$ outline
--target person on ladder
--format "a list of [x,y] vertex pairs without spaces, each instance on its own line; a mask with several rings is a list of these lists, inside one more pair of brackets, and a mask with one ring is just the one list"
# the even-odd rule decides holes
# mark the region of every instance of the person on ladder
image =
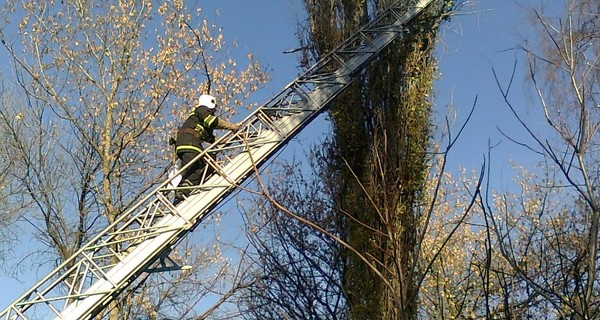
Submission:
[[[202,94],[199,98],[197,106],[178,130],[175,145],[176,154],[182,162],[182,166],[186,165],[194,159],[198,154],[202,152],[202,142],[214,143],[215,139],[213,132],[214,129],[225,129],[235,131],[239,129],[240,125],[229,122],[214,115],[217,106],[216,99],[212,95]],[[190,187],[200,184],[206,167],[206,163],[201,158],[182,173],[182,179],[178,186],[185,189],[176,190],[174,204],[176,205],[187,197],[191,192]]]

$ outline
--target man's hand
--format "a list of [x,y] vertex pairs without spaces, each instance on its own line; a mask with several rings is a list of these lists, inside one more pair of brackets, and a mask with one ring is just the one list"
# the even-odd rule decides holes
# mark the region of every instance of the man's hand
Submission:
[[238,123],[231,123],[227,121],[220,119],[219,120],[217,127],[217,128],[221,129],[225,129],[235,131],[236,131],[242,126]]

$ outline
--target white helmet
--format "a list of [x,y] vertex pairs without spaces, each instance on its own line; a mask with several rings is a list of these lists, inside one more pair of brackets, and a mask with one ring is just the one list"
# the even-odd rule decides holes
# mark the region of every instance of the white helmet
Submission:
[[198,106],[205,106],[210,109],[214,109],[216,106],[216,101],[215,97],[212,96],[207,94],[202,94],[199,98],[198,102]]

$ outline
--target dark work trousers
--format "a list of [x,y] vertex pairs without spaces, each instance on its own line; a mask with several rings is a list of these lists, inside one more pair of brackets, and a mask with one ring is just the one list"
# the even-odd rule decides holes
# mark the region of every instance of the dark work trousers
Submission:
[[[203,174],[206,166],[202,158],[197,160],[197,161],[185,170],[182,174],[182,178],[178,186],[179,187],[190,187],[201,184]],[[192,151],[182,152],[177,154],[178,158],[182,160],[182,167],[186,165],[192,161],[199,153]],[[175,191],[175,198],[173,203],[176,205],[190,195],[192,189],[184,189]]]
[[[206,166],[202,158],[197,161],[185,170],[182,174],[182,179],[179,185],[182,186],[185,180],[187,180],[186,184],[193,185],[191,186],[200,184],[205,167]],[[194,159],[199,153],[192,151],[182,152],[177,154],[179,158],[182,162],[182,167],[186,165]],[[190,193],[187,191],[186,195]]]
[[[203,174],[205,180],[215,172],[211,167],[208,167],[203,158],[199,159],[182,173],[182,178],[178,186],[179,187],[190,187],[198,185],[202,182]],[[191,162],[199,153],[192,151],[185,152],[177,153],[178,158],[182,160],[182,167]],[[190,189],[184,189],[176,191],[174,203],[175,205],[182,201],[189,196],[192,190]]]

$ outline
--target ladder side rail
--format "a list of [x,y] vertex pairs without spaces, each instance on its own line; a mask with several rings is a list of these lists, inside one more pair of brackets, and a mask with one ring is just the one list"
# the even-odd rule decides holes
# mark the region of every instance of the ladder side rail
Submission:
[[[40,299],[40,295],[43,297],[50,292],[54,290],[78,268],[81,264],[85,264],[88,268],[88,272],[95,272],[86,261],[91,258],[84,253],[90,251],[94,252],[101,248],[106,247],[106,245],[98,244],[106,233],[100,233],[87,243],[71,257],[62,263],[41,280],[36,285],[26,292],[1,314],[8,313],[8,309],[12,307],[17,308],[21,305],[20,313],[26,312],[28,308],[34,304],[43,301],[52,301],[71,298],[70,294],[59,296],[44,300]],[[144,203],[143,200],[135,205],[124,214],[119,217],[116,221],[104,230],[111,230],[115,228]],[[152,195],[147,195],[144,200],[150,199]],[[160,185],[168,184],[167,182]]]
[[[327,104],[337,96],[352,81],[348,77],[362,69],[364,65],[373,58],[394,39],[399,35],[400,29],[396,30],[392,28],[392,35],[385,37],[379,42],[367,43],[368,47],[373,47],[377,51],[363,50],[348,50],[341,46],[337,54],[349,52],[353,57],[341,67],[337,68],[334,77],[335,81],[325,84],[310,79],[323,76],[323,69],[327,69],[333,60],[337,63],[345,63],[337,56],[333,59],[329,57],[319,60],[324,62],[320,64],[318,63],[290,84],[264,106],[265,109],[270,108],[279,109],[284,115],[286,114],[284,101],[291,91],[300,96],[300,100],[294,102],[295,106],[299,105],[306,107],[295,110],[295,112],[305,110],[306,115],[300,116],[289,115],[272,118],[269,111],[259,108],[245,118],[241,124],[247,123],[246,127],[250,128],[250,124],[256,122],[271,128],[276,128],[280,125],[284,125],[283,119],[288,120],[291,124],[284,124],[289,127],[287,137],[280,137],[279,141],[275,141],[272,146],[268,146],[266,152],[259,153],[259,163],[265,161],[323,110]],[[28,300],[30,296],[39,294],[39,288],[62,271],[66,266],[78,264],[79,255],[74,255],[63,263],[41,281],[42,285],[34,287],[27,292],[14,304],[8,307],[0,316],[6,314],[8,320],[9,312],[14,309],[14,316],[18,316],[22,319],[27,319],[23,314],[29,307],[28,303],[21,300]],[[128,216],[137,219],[136,211],[157,194],[163,195],[171,179],[168,179],[143,198],[118,219],[110,227],[114,228],[123,223]],[[435,0],[420,0],[413,10],[406,13],[401,20],[394,23],[401,26],[418,14],[421,10]],[[228,142],[241,146],[243,141],[236,141],[236,137],[242,134],[236,133],[234,134],[226,134],[211,146],[217,149],[217,145]],[[89,248],[98,251],[101,245],[94,247],[94,244],[99,243],[106,233],[100,233],[78,251],[83,253]],[[369,25],[362,32],[377,34],[376,40],[382,35],[386,35],[391,29],[377,27],[378,31],[374,29],[374,25]],[[219,188],[224,192],[214,199],[220,200],[236,187],[230,183],[231,187]],[[238,182],[247,178],[252,168],[243,168],[243,175],[237,177]],[[207,210],[202,210],[193,218],[197,221],[201,221]],[[177,230],[184,233],[186,229],[191,229],[188,222],[185,227]],[[20,301],[28,306],[21,309],[17,308]],[[264,147],[259,145],[250,148],[257,150]],[[346,42],[346,46],[356,40],[352,39]],[[208,147],[203,153],[210,152],[212,148]],[[304,92],[300,94],[298,88],[304,88]],[[236,158],[230,158],[229,162],[233,163]],[[378,21],[386,17],[386,15],[382,15]],[[359,37],[364,37],[364,33],[360,33]],[[148,210],[148,206],[141,211]],[[385,12],[393,12],[392,9]],[[179,220],[183,217],[175,217]],[[335,49],[331,54],[336,53]],[[363,38],[361,42],[366,42]]]
[[[111,236],[107,242],[102,242],[98,241],[105,235],[102,234],[96,237],[96,241],[88,243],[86,247],[81,249],[79,256],[83,255],[85,259],[83,260],[90,260],[89,256],[86,256],[85,253],[86,249],[89,249],[95,252],[100,248],[105,247],[110,244],[113,237],[115,233],[113,232],[108,232]],[[117,221],[111,225],[108,229],[114,229],[122,221]],[[76,257],[75,256],[70,260],[65,262],[64,265],[66,265],[73,261]],[[60,274],[60,268],[53,274]],[[58,300],[61,298],[52,298],[49,300]],[[123,215],[120,220],[122,220],[128,215]],[[55,286],[53,284],[49,290],[52,290]],[[35,288],[32,292],[39,292]],[[137,219],[137,217],[132,217],[132,219]],[[62,278],[67,278],[64,274]],[[51,279],[51,276],[46,277]],[[105,290],[100,292],[106,292]],[[26,301],[25,304],[29,304]],[[124,223],[127,224],[129,223]],[[93,274],[93,269],[92,272]]]
[[[192,210],[190,218],[200,222],[215,205],[237,187],[233,184],[219,183],[219,180],[232,180],[241,181],[248,177],[248,173],[254,170],[254,166],[249,166],[247,161],[242,160],[230,164],[234,166],[222,168],[223,176],[213,176],[216,185],[222,185],[223,187],[210,189],[189,197],[190,203],[184,202],[183,205]],[[182,238],[190,229],[178,229],[169,236],[165,234],[147,241],[134,250],[133,257],[137,254],[141,255],[140,262],[134,263],[124,260],[118,268],[113,268],[107,278],[118,279],[114,282],[120,282],[124,279],[140,276],[145,270],[141,266],[151,264],[152,252],[161,252],[171,244]],[[315,117],[320,110],[306,111],[303,115],[293,115],[295,121],[287,126],[287,137],[275,136],[271,143],[267,143],[251,152],[240,154],[237,158],[251,157],[251,153],[255,164],[259,166],[265,161],[278,149],[285,145],[283,140],[292,138],[292,132],[297,132]],[[90,295],[82,303],[70,305],[57,319],[76,319],[89,316],[95,309],[103,310],[97,305],[107,305],[112,299],[104,295]],[[104,292],[111,289],[111,283],[103,279],[87,291]],[[321,106],[330,98],[331,94],[320,94],[316,95],[321,101]],[[341,92],[344,87],[339,87],[336,91]],[[201,206],[194,202],[204,202]],[[145,254],[143,250],[147,251],[151,254]],[[186,207],[181,210],[186,213]],[[199,211],[193,208],[203,208]],[[122,289],[115,287],[115,291]],[[76,317],[71,318],[72,314]]]

